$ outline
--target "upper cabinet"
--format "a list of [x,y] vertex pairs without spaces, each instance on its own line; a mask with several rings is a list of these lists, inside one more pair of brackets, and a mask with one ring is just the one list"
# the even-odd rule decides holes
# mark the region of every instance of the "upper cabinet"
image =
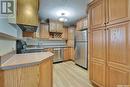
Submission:
[[57,32],[57,26],[55,22],[56,21],[52,21],[51,19],[50,24],[49,30],[50,29],[49,31],[52,32]]
[[66,40],[68,39],[68,28],[64,27],[63,31],[62,38]]
[[14,5],[15,9],[13,10],[15,11],[13,15],[9,15],[9,23],[21,24],[25,25],[38,26],[38,20],[39,22],[38,17],[39,4],[39,0],[14,0],[15,4]]
[[87,25],[88,23],[87,22],[87,18],[85,18],[87,17],[83,18],[78,21],[77,20],[76,26],[76,30],[80,30],[84,29],[88,27]]
[[107,7],[106,13],[107,11],[106,15],[107,13],[107,24],[111,24],[124,21],[130,20],[130,0],[107,0],[106,4],[107,2],[106,6],[107,4],[106,8]]
[[68,40],[74,40],[75,28],[76,27],[69,27],[68,30]]
[[50,20],[50,32],[58,32],[63,33],[64,29],[63,27],[63,23],[61,22]]
[[81,30],[82,28],[82,24],[83,24],[81,20],[79,20],[76,25],[77,25],[76,28],[76,30]]
[[95,0],[89,4],[89,17],[91,14],[91,16],[89,20],[91,21],[89,21],[91,25],[89,25],[91,28],[96,29],[94,28],[104,27],[106,25],[116,24],[122,22],[124,22],[130,20],[130,0]]
[[39,34],[40,32],[40,38],[45,39],[49,39],[49,35],[48,24],[40,24],[40,29]]
[[63,28],[63,23],[59,22],[57,22],[57,32],[59,32],[63,33],[64,29]]
[[92,5],[90,9],[91,9],[89,16],[90,14],[91,16],[91,26],[93,29],[96,28],[100,27],[105,26],[105,5],[104,7],[105,1],[103,0],[93,0],[95,1],[91,3],[93,4],[90,5]]
[[86,28],[88,28],[88,20],[89,19],[85,18],[83,20],[83,29]]

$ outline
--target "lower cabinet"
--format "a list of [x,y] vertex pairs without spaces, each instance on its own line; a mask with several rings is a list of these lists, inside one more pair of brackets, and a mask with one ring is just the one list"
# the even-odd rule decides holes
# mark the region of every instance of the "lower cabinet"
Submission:
[[91,50],[90,59],[90,80],[95,84],[100,87],[130,87],[130,51],[130,22],[125,22],[123,23],[116,24],[114,25],[108,26],[105,28],[96,29],[95,31],[92,31],[91,36],[92,39],[89,41],[91,41],[90,52]]
[[105,82],[106,84],[105,79],[106,72],[105,74],[106,66],[106,55],[105,40],[105,27],[101,28],[99,28],[92,32],[92,38],[91,42],[92,41],[90,44],[92,45],[91,49],[92,49],[91,53],[92,51],[91,60],[90,58],[91,63],[90,68],[92,68],[90,72],[90,78],[92,82],[100,87],[105,87]]
[[69,48],[69,51],[70,55],[69,55],[71,60],[74,60],[75,54],[74,48],[72,47],[73,48]]
[[101,87],[105,87],[105,64],[104,63],[96,62],[92,62],[92,82],[96,84]]
[[64,59],[65,61],[70,59],[69,53],[69,49],[68,48],[64,48]]
[[65,62],[67,60],[74,60],[74,48],[64,48],[64,58]]
[[44,60],[39,64],[35,65],[34,63],[34,65],[32,64],[31,66],[27,65],[19,67],[19,68],[7,70],[0,70],[0,87],[53,87],[53,68],[52,59],[50,58],[45,60]]
[[124,87],[122,86],[130,87],[130,53],[129,55],[130,49],[130,22],[123,22],[125,23],[120,23],[115,25],[109,26],[107,28],[107,38],[108,36],[107,44],[108,42],[107,51],[108,51],[107,54],[108,54],[107,59],[107,87]]
[[108,70],[107,71],[108,73],[107,78],[108,76],[107,81],[107,87],[130,87],[130,70],[115,68],[117,67],[108,66]]

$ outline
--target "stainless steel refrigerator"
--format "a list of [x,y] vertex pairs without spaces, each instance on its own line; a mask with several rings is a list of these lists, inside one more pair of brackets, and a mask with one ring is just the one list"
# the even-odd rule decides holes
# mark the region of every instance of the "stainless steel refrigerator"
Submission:
[[88,37],[87,30],[83,30],[81,31],[76,31],[75,34],[75,63],[80,66],[87,69],[88,67]]

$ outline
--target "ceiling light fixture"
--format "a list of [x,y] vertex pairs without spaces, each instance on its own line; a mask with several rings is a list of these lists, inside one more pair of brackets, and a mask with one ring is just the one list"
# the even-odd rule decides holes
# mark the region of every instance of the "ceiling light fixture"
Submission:
[[61,22],[67,22],[68,20],[68,19],[64,17],[60,17],[59,20]]
[[63,10],[59,10],[59,12],[58,10],[56,14],[59,18],[59,16],[68,16],[66,17],[70,16],[70,13],[67,11]]

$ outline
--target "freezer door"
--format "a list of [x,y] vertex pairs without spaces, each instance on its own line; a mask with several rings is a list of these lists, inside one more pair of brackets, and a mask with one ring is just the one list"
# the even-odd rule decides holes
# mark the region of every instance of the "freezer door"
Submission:
[[75,63],[85,68],[87,68],[88,62],[88,61],[87,54],[88,56],[87,49],[87,42],[85,43],[81,42],[77,42],[76,48],[75,59]]

